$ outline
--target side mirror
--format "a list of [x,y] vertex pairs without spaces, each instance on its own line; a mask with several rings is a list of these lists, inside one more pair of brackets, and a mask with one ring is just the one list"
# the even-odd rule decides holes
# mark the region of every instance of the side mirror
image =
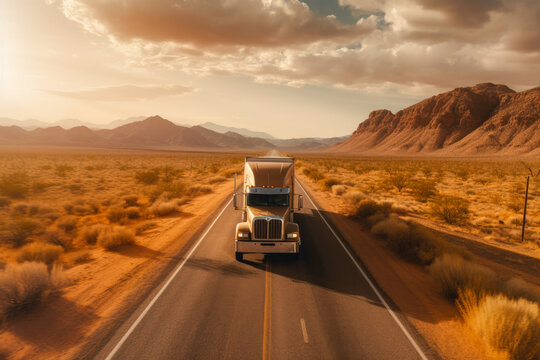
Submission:
[[[233,193],[233,208],[236,210],[245,210],[245,206],[244,201],[245,193]],[[241,204],[239,205],[238,206],[238,202],[239,200]],[[240,199],[238,199],[239,195],[241,196]]]
[[235,193],[233,193],[233,198],[232,202],[233,204],[233,208],[236,210],[238,210],[237,203],[237,194]]
[[301,210],[303,207],[303,195],[299,194],[298,197],[298,210]]

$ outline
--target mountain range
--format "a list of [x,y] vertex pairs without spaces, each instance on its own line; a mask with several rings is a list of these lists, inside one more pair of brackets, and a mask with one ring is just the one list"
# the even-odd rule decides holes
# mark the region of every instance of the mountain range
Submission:
[[0,143],[6,145],[59,146],[111,148],[154,149],[267,149],[276,147],[264,139],[247,137],[231,132],[223,134],[212,131],[200,126],[188,127],[177,125],[159,116],[153,116],[141,121],[136,121],[111,129],[102,129],[94,130],[84,126],[78,126],[68,129],[57,126],[27,130],[17,126],[0,127]]
[[378,110],[371,112],[368,118],[362,122],[349,138],[329,148],[328,152],[373,155],[438,155],[442,156],[495,155],[533,155],[540,154],[540,87],[520,92],[516,92],[505,85],[497,85],[490,83],[483,83],[472,87],[458,88],[432,97],[399,111],[395,114],[388,110]]

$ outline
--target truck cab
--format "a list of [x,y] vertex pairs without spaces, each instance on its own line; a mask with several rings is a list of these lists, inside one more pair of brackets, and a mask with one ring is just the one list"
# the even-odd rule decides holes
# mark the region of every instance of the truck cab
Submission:
[[[243,221],[237,224],[235,232],[235,246],[236,260],[243,261],[243,254],[250,253],[286,253],[298,255],[300,251],[301,240],[298,224],[293,222],[293,215],[295,210],[300,210],[302,206],[302,195],[294,193],[294,159],[287,157],[249,157],[245,159],[244,177],[242,192],[233,194],[233,207],[243,212]],[[293,207],[296,202],[297,208]]]

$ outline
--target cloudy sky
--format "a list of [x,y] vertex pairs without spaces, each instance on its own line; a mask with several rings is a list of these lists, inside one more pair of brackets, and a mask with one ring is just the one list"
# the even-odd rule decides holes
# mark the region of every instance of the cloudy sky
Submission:
[[268,132],[278,137],[305,136],[336,136],[348,134],[373,110],[385,108],[395,111],[442,91],[483,82],[504,83],[518,91],[540,85],[540,0],[158,0],[25,0],[0,2],[0,116],[18,119],[34,118],[46,121],[74,118],[97,123],[104,123],[125,117],[157,114],[177,122],[195,124],[207,121]]

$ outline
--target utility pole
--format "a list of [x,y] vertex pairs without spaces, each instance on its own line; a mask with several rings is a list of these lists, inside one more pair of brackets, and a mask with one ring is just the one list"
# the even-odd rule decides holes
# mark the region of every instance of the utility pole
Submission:
[[526,189],[524,207],[523,218],[522,227],[521,242],[524,242],[525,229],[526,223],[526,219],[527,205],[528,195],[529,183],[530,177],[535,178],[537,178],[540,174],[540,170],[535,174],[530,166],[528,166],[525,162],[521,161],[521,162],[528,170],[530,174],[530,175],[527,176]]
[[527,178],[526,189],[525,197],[524,210],[523,217],[522,228],[521,241],[524,242],[525,227],[526,221],[527,203],[528,198],[529,180],[530,176],[528,174]]

